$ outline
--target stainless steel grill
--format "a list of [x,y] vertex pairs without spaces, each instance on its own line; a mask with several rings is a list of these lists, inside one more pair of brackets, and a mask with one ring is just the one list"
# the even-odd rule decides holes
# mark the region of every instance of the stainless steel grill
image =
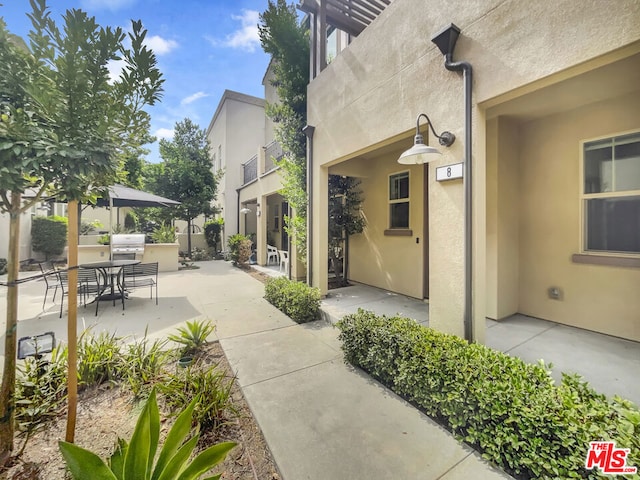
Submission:
[[112,234],[110,243],[111,249],[111,257],[112,259],[125,256],[132,256],[132,258],[143,255],[145,246],[145,234]]

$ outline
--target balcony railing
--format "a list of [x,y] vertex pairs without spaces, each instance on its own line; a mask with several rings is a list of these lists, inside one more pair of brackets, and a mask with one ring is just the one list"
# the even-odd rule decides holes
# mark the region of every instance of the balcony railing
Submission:
[[256,155],[242,165],[243,167],[243,184],[249,183],[257,178],[257,167],[258,159]]
[[263,173],[268,172],[276,167],[274,160],[280,160],[284,154],[281,145],[276,141],[274,141],[265,147],[265,168]]

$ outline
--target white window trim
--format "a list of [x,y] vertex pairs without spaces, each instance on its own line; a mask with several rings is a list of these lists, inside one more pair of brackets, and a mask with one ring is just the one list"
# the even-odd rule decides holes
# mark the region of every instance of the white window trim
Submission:
[[580,150],[579,155],[579,226],[579,240],[580,254],[582,255],[598,257],[631,258],[635,259],[640,258],[640,253],[619,252],[590,250],[586,250],[586,235],[585,200],[591,199],[633,196],[640,196],[640,190],[633,190],[617,192],[607,192],[588,194],[584,194],[584,150],[585,144],[597,141],[610,139],[621,136],[635,134],[640,134],[640,130],[634,129],[591,138],[580,141],[579,146]]
[[[410,230],[411,228],[411,174],[410,170],[401,170],[403,171],[394,172],[389,174],[387,180],[387,215],[388,219],[387,224],[387,230],[396,230],[400,231],[405,230]],[[408,227],[391,227],[391,204],[408,203],[409,207],[408,216]],[[409,195],[405,198],[391,200],[391,184],[390,182],[391,177],[400,175],[405,173],[407,174]]]

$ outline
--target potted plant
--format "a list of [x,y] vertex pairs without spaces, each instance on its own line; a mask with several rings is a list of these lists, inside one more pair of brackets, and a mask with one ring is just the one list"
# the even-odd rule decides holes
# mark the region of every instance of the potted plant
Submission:
[[186,325],[178,328],[178,334],[169,334],[168,339],[181,345],[180,353],[180,357],[178,361],[178,366],[184,368],[190,366],[194,361],[198,354],[206,346],[208,336],[215,331],[215,325],[209,320],[196,319],[192,321],[187,321]]

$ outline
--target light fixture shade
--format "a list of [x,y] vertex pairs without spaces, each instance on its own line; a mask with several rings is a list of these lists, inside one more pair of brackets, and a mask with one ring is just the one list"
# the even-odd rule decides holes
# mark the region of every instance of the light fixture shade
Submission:
[[424,164],[438,159],[441,153],[438,149],[424,144],[424,140],[422,134],[417,134],[414,138],[414,146],[402,153],[398,159],[398,163],[409,165]]
[[251,213],[251,210],[249,208],[245,207],[240,210],[240,213],[245,214]]
[[410,165],[423,164],[436,160],[441,156],[441,152],[436,149],[436,148],[428,146],[424,144],[417,144],[404,152],[398,159],[398,163]]

